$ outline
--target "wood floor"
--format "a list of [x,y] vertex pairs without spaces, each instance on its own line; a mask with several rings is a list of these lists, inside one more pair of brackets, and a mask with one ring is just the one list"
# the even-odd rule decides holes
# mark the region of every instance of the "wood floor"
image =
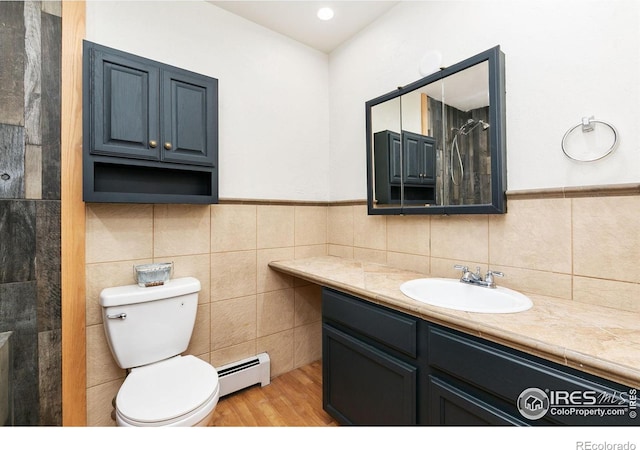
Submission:
[[242,426],[246,427],[283,426],[315,427],[322,426],[338,426],[337,422],[322,409],[322,366],[320,360],[274,378],[269,385],[262,387],[258,385],[233,393],[221,398],[217,406],[210,426]]

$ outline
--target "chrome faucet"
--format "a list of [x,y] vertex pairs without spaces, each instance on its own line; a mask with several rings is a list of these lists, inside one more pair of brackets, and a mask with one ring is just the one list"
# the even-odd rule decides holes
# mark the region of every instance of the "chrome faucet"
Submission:
[[483,279],[480,270],[480,266],[476,267],[476,272],[474,273],[470,272],[468,266],[458,265],[454,265],[454,269],[462,271],[462,275],[459,282],[490,288],[496,288],[495,280],[494,277],[504,277],[504,273],[501,272],[488,270],[483,281]]

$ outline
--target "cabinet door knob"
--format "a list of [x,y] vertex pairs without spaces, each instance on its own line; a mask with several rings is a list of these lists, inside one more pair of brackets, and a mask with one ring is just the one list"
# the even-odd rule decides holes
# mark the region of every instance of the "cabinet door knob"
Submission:
[[149,143],[149,147],[154,148],[158,147],[157,146],[157,141],[153,140],[150,140]]
[[165,142],[164,147],[167,150],[171,150],[172,148],[172,144],[169,142]]

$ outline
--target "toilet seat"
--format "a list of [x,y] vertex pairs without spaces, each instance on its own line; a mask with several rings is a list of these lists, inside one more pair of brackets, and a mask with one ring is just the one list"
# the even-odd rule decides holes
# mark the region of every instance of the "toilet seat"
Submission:
[[194,356],[176,356],[160,362],[132,369],[119,390],[116,400],[116,416],[118,425],[131,426],[189,426],[197,423],[211,413],[218,401],[219,391],[218,374],[214,367]]

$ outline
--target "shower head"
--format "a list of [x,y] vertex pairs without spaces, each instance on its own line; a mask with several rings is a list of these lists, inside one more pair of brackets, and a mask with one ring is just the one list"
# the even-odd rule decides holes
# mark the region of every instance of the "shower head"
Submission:
[[451,131],[456,131],[463,135],[467,135],[478,126],[482,126],[482,131],[486,131],[490,126],[490,124],[485,122],[482,120],[468,119],[466,123],[465,123],[459,128],[455,128]]

